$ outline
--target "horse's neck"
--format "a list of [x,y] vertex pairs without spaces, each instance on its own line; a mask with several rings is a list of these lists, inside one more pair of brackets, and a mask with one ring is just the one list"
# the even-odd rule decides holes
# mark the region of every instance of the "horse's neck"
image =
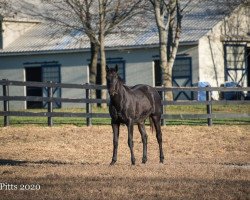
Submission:
[[122,106],[122,104],[124,104],[126,100],[126,98],[125,100],[126,96],[125,93],[127,92],[126,89],[127,91],[126,85],[125,87],[121,81],[119,81],[118,84],[119,84],[117,92],[112,96],[110,97],[113,105],[117,108],[116,109],[120,111]]

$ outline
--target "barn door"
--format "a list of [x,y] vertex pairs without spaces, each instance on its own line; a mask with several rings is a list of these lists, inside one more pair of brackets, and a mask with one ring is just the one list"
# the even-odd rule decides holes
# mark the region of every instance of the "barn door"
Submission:
[[[52,64],[50,65],[43,65],[42,68],[42,78],[43,82],[46,82],[51,81],[55,83],[59,83],[61,82],[60,75],[60,65],[58,64]],[[61,97],[61,88],[53,88],[53,97]],[[61,102],[53,102],[53,107],[56,108],[60,108],[61,106]],[[49,89],[45,88],[43,90],[43,97],[47,97],[48,95],[48,90]],[[48,102],[44,102],[43,105],[43,107],[47,107]]]
[[[173,87],[191,87],[192,85],[192,74],[191,65],[192,65],[190,57],[186,57],[182,58],[176,58],[175,62],[173,67],[172,76]],[[192,98],[192,92],[190,91],[175,91],[173,92],[174,100],[191,100]]]
[[247,86],[247,76],[246,57],[246,45],[232,44],[229,44],[225,45],[225,81],[235,82],[241,86]]
[[[32,66],[34,67],[26,67],[25,70],[26,77],[26,81],[39,82],[43,81],[42,80],[41,71],[42,71],[41,67],[36,67]],[[29,96],[35,96],[42,97],[42,89],[41,87],[37,87],[27,86],[26,89],[26,95]],[[27,101],[27,105],[26,103],[28,109],[33,108],[42,108],[43,106],[43,102],[41,101]]]
[[[192,85],[192,72],[191,68],[192,68],[191,58],[189,57],[177,57],[174,63],[174,65],[172,71],[172,83],[173,87],[191,87]],[[162,74],[160,66],[160,61],[158,60],[154,60],[154,86],[161,86],[162,84]],[[192,98],[192,92],[188,91],[174,91],[173,94],[174,100],[191,100]]]

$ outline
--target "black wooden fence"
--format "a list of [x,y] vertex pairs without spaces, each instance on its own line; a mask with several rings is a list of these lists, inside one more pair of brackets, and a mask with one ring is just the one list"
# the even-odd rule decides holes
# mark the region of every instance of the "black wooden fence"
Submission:
[[[2,85],[2,96],[0,96],[0,101],[3,101],[3,111],[0,111],[0,116],[4,116],[4,126],[8,126],[10,123],[9,116],[47,117],[48,121],[48,126],[53,126],[53,117],[77,117],[86,118],[87,126],[91,126],[93,118],[110,118],[109,113],[92,113],[92,105],[98,103],[108,103],[108,100],[96,99],[91,99],[91,90],[106,90],[105,86],[85,84],[71,84],[47,82],[28,82],[4,80],[0,80],[0,85]],[[166,124],[166,119],[206,119],[209,126],[213,124],[212,119],[227,118],[250,118],[250,113],[238,114],[229,113],[225,114],[216,113],[212,113],[212,105],[225,105],[234,104],[239,105],[246,104],[250,105],[250,100],[220,100],[216,101],[211,99],[211,91],[228,92],[250,92],[250,87],[236,87],[232,88],[218,87],[206,87],[202,88],[194,87],[174,87],[170,88],[159,87],[155,88],[164,96],[164,92],[169,91],[186,91],[197,92],[206,91],[206,101],[199,101],[195,100],[185,101],[169,101],[163,100],[163,104],[162,125]],[[14,111],[10,111],[10,101],[28,101],[47,102],[47,112],[32,112]],[[9,88],[12,86],[22,86],[29,87],[27,86],[47,88],[48,93],[47,97],[33,96],[15,96],[9,95]],[[206,108],[206,114],[169,114],[165,113],[165,106],[169,105],[204,105]],[[68,112],[53,112],[53,102],[83,103],[86,104],[86,113]],[[79,89],[85,91],[85,98],[69,98],[53,97],[53,93],[52,91],[56,88],[64,88]]]

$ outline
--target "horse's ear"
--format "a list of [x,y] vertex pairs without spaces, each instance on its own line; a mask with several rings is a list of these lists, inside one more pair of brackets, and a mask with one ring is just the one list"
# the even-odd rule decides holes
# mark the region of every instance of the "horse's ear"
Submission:
[[116,63],[115,70],[117,73],[118,71],[118,65]]
[[109,72],[109,68],[107,64],[106,67],[106,72]]

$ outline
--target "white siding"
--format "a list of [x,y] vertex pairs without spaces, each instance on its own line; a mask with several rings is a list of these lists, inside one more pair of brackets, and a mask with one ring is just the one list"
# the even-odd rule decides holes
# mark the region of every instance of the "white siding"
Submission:
[[[238,10],[228,18],[223,21],[219,23],[206,35],[199,40],[199,72],[200,81],[205,81],[209,82],[213,86],[219,86],[225,82],[225,74],[224,51],[224,42],[239,41],[233,44],[242,44],[242,40],[246,39],[247,27],[247,19],[245,14],[243,10]],[[215,93],[213,97],[218,98],[218,93]]]
[[23,22],[7,21],[3,21],[3,48],[5,48],[18,38],[37,24],[38,23],[30,22]]
[[222,83],[224,82],[224,56],[223,45],[220,41],[220,38],[214,35],[212,36],[205,36],[201,39],[199,41],[199,73],[200,81],[205,81],[209,82],[212,86],[218,86]]

